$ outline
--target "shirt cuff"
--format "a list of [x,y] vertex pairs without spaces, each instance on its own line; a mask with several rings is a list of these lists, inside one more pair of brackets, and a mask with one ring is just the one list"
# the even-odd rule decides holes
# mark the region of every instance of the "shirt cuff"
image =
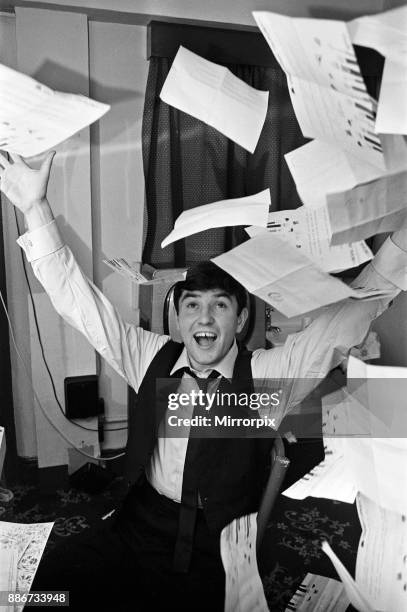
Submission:
[[17,242],[24,251],[29,262],[36,260],[55,252],[64,246],[64,241],[60,235],[55,219],[53,221],[30,232],[26,232],[17,239]]
[[384,243],[374,258],[372,263],[376,271],[383,277],[402,290],[407,290],[407,252],[398,247],[389,237]]

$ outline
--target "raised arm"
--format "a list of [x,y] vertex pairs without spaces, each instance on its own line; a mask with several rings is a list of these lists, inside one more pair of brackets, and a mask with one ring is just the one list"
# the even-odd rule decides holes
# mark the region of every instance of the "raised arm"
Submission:
[[154,355],[168,341],[168,336],[160,336],[125,323],[114,307],[90,280],[84,274],[77,263],[70,249],[64,243],[58,231],[51,208],[46,197],[47,186],[54,153],[49,153],[38,170],[31,168],[19,155],[12,155],[12,162],[0,154],[0,188],[6,196],[24,215],[28,232],[19,238],[18,242],[26,252],[27,258],[32,264],[34,273],[43,286],[58,313],[71,325],[81,332],[91,344],[130,385],[137,390],[147,368]]

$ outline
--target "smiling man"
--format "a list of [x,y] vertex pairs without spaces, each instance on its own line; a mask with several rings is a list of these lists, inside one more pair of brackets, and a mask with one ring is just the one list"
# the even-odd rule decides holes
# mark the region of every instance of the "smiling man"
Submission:
[[177,283],[174,290],[174,303],[176,308],[180,333],[189,359],[190,365],[199,372],[208,368],[212,369],[223,359],[230,349],[234,341],[236,334],[242,331],[248,315],[245,291],[241,285],[211,262],[203,262],[190,270],[185,281]]
[[[379,316],[401,289],[407,289],[407,231],[399,231],[386,241],[372,263],[367,266],[355,281],[358,287],[381,288],[386,296],[380,300],[347,300],[328,307],[302,332],[289,336],[284,346],[250,353],[236,344],[235,335],[243,328],[247,315],[244,289],[234,279],[208,261],[190,269],[185,280],[176,286],[174,296],[182,344],[124,322],[118,312],[81,271],[71,251],[61,238],[45,194],[52,161],[51,153],[38,170],[31,169],[19,156],[13,155],[11,161],[0,154],[0,187],[10,201],[24,213],[28,232],[18,239],[35,273],[61,316],[82,333],[100,354],[138,393],[137,404],[129,415],[129,429],[126,453],[126,476],[130,489],[122,507],[108,524],[88,530],[48,553],[41,563],[33,587],[38,590],[70,590],[70,609],[120,609],[122,600],[131,601],[135,609],[222,610],[224,599],[224,574],[220,558],[219,537],[221,529],[234,518],[255,511],[258,506],[268,468],[270,441],[241,435],[195,438],[187,425],[174,434],[169,425],[168,393],[189,394],[203,390],[230,397],[252,392],[255,379],[289,379],[293,381],[281,407],[287,411],[300,402],[328,372],[345,358],[349,350],[363,341],[374,318]],[[217,402],[205,414],[238,418],[248,412],[232,402],[226,407]],[[194,416],[194,401],[182,406],[185,424]],[[169,380],[167,395],[156,393],[159,379]],[[269,264],[278,267],[278,260]]]

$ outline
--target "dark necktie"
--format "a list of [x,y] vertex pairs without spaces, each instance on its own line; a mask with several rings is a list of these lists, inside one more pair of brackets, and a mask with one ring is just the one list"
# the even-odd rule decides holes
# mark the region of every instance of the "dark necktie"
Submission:
[[[200,438],[190,436],[188,440],[183,476],[181,503],[180,507],[177,540],[175,546],[173,568],[175,572],[188,572],[191,559],[198,504],[198,479],[194,466],[196,457],[199,452]],[[207,392],[209,381],[219,376],[217,371],[213,370],[207,378],[200,378],[187,367],[183,370],[195,378],[200,389],[205,393]],[[193,413],[193,417],[199,415],[206,408],[196,401]]]

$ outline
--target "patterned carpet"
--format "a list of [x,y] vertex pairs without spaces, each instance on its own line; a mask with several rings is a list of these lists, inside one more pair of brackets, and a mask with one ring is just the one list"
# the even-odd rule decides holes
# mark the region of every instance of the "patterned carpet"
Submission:
[[[267,529],[259,562],[259,566],[269,607],[272,612],[279,612],[285,610],[286,605],[307,572],[336,577],[334,570],[322,551],[320,545],[321,541],[326,539],[351,573],[354,574],[355,556],[360,535],[360,528],[355,506],[332,501],[310,498],[303,501],[297,501],[280,496],[273,511],[272,518]],[[19,485],[11,488],[15,496],[11,503],[3,504],[4,510],[0,520],[23,523],[56,521],[44,553],[66,538],[87,528],[119,504],[123,490],[121,480],[117,478],[100,494],[91,494],[72,488],[65,490],[57,490],[53,495],[39,496],[37,487],[32,485]]]

